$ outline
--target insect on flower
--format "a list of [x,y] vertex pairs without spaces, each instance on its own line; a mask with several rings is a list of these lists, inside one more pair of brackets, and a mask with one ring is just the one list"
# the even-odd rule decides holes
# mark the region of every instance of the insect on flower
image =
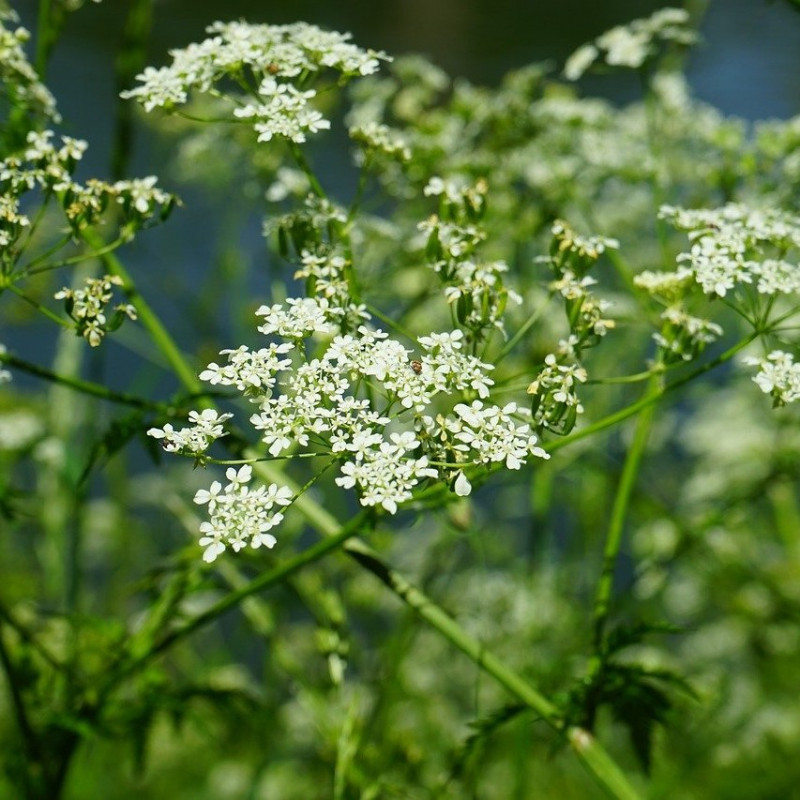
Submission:
[[422,368],[422,363],[418,360],[412,360],[410,363],[411,368],[416,375],[421,374]]

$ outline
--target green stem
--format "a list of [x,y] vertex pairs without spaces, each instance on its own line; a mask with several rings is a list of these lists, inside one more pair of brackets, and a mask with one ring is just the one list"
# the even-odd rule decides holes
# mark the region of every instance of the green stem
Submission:
[[369,156],[365,156],[365,160],[360,170],[357,186],[354,197],[347,215],[347,224],[352,223],[361,207],[369,176],[368,165],[369,167]]
[[94,396],[115,403],[132,407],[157,411],[167,414],[172,410],[172,406],[167,404],[152,401],[124,393],[116,392],[104,386],[77,378],[59,374],[6,353],[0,352],[0,362],[30,374],[60,385],[66,386],[84,394]]
[[54,29],[52,7],[52,0],[39,0],[37,20],[36,50],[34,60],[34,66],[39,77],[43,81],[46,75],[46,67],[50,52],[57,38],[57,33]]
[[[511,694],[533,710],[555,730],[563,731],[561,715],[557,707],[548,700],[519,675],[504,664],[478,641],[469,636],[453,618],[382,560],[380,556],[360,540],[354,540],[345,544],[344,551],[362,566],[371,572],[397,596],[447,640],[506,689]],[[639,796],[619,768],[591,733],[573,726],[566,731],[567,739],[576,754],[592,775],[612,796],[621,800],[637,800]]]
[[[614,573],[621,546],[630,500],[647,443],[656,406],[654,402],[643,409],[637,421],[634,438],[626,457],[613,505],[603,556],[603,564],[595,595],[593,617],[593,638],[596,658],[603,641],[606,622],[608,617],[613,586]],[[650,394],[660,397],[662,393],[657,383],[658,378],[654,377]]]
[[40,755],[39,744],[28,716],[20,689],[20,683],[10,655],[5,645],[2,627],[0,627],[0,662],[6,675],[6,682],[13,712],[20,734],[27,761],[34,763],[40,761]]
[[122,669],[115,672],[105,691],[109,691],[125,677],[136,671],[154,657],[238,605],[245,599],[274,585],[283,581],[305,566],[318,560],[340,547],[348,539],[356,535],[366,523],[369,513],[363,510],[341,527],[335,535],[328,536],[300,553],[254,579],[242,587],[225,596],[216,603],[180,627],[167,634],[151,647],[126,663]]
[[561,718],[558,708],[487,650],[483,644],[469,636],[448,614],[385,562],[379,555],[361,540],[347,542],[344,548],[348,555],[366,569],[371,572],[401,600],[414,610],[417,614],[478,665],[554,727],[560,727]]
[[86,252],[54,262],[36,266],[64,245],[59,242],[46,253],[41,254],[20,268],[15,274],[26,277],[56,270],[66,266],[76,265],[95,258],[100,258],[117,249],[128,241],[120,237],[113,241],[104,245],[100,250],[92,252]]
[[289,150],[296,163],[306,176],[314,194],[323,199],[327,197],[313,170],[307,160],[301,148],[294,142],[288,141]]
[[18,287],[13,284],[8,284],[6,288],[33,307],[42,314],[59,325],[65,328],[73,328],[73,324],[62,318],[45,306],[39,303],[28,295]]

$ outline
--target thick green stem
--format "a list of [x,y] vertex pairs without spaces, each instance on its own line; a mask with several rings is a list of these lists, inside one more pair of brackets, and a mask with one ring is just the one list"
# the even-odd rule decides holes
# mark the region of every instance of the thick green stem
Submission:
[[[562,732],[563,726],[559,710],[523,678],[504,664],[478,641],[467,634],[456,621],[399,573],[386,564],[380,556],[360,540],[351,540],[345,544],[344,550],[361,565],[372,573],[397,596],[447,640],[493,678],[511,694],[533,710],[554,729]],[[580,728],[573,727],[566,730],[567,739],[576,754],[592,775],[612,796],[621,800],[636,800],[639,795],[606,751],[590,733]]]
[[34,59],[34,66],[41,80],[45,80],[46,67],[50,52],[57,38],[57,33],[54,29],[52,17],[52,0],[39,0],[37,19],[36,51]]
[[295,161],[308,180],[312,190],[316,196],[325,199],[327,195],[324,190],[307,160],[301,148],[295,142],[289,141],[288,144],[290,152]]
[[[602,571],[597,585],[594,602],[593,637],[595,652],[601,647],[606,623],[608,617],[613,586],[614,573],[621,546],[630,500],[647,443],[656,407],[654,403],[646,406],[638,418],[632,444],[627,454],[614,501],[604,549]],[[654,377],[652,394],[661,395],[656,383],[658,379]]]

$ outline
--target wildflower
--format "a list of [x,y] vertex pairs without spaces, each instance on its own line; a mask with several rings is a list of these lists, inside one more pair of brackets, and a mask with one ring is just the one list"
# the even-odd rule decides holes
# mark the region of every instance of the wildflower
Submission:
[[774,254],[784,254],[791,248],[800,248],[800,218],[775,209],[751,209],[743,205],[731,203],[721,208],[690,210],[668,206],[660,208],[660,216],[673,224],[676,228],[687,232],[691,245],[690,251],[679,254],[678,262],[685,265],[705,293],[722,297],[741,284],[755,284],[758,292],[763,294],[796,293],[800,287],[797,268],[782,257],[775,259]]
[[536,378],[527,388],[527,393],[532,396],[532,412],[534,425],[539,428],[562,434],[569,433],[575,425],[578,415],[582,414],[584,409],[576,392],[577,385],[586,382],[588,375],[585,368],[576,363],[559,363],[557,354],[551,353],[546,356],[544,366]]
[[582,277],[600,257],[607,250],[614,250],[619,248],[619,243],[616,239],[600,236],[583,237],[579,235],[563,220],[556,220],[552,225],[551,230],[553,237],[550,252],[549,262],[557,273],[569,270]]
[[117,276],[106,275],[99,279],[87,278],[84,289],[71,289],[65,286],[55,294],[54,299],[64,299],[66,311],[76,324],[76,332],[84,337],[92,347],[98,347],[106,333],[116,329],[126,317],[135,321],[137,314],[135,308],[129,304],[119,304],[114,307],[114,316],[109,320],[106,316],[106,307],[112,298],[112,287],[122,285],[122,280]]
[[365,153],[372,153],[381,155],[387,158],[396,160],[402,163],[411,160],[411,151],[405,138],[391,130],[388,126],[374,122],[370,122],[363,125],[350,127],[349,135],[352,140],[361,145]]
[[122,93],[122,97],[137,99],[148,112],[156,108],[169,109],[187,103],[192,92],[212,92],[215,84],[227,78],[251,82],[259,99],[254,102],[243,98],[232,108],[232,118],[252,120],[260,142],[280,137],[299,143],[306,141],[306,134],[329,128],[330,124],[312,104],[316,94],[315,89],[300,89],[291,82],[302,75],[306,77],[330,70],[338,72],[340,84],[353,77],[372,74],[387,57],[384,53],[362,49],[349,42],[350,35],[324,31],[315,26],[302,23],[287,25],[255,25],[242,22],[215,22],[207,30],[211,37],[185,48],[172,51],[172,64],[158,69],[148,67],[138,77],[139,85]]
[[668,308],[661,314],[661,318],[664,322],[661,331],[652,335],[661,351],[663,362],[669,364],[680,360],[687,361],[694,359],[700,354],[707,344],[714,341],[722,335],[722,328],[715,323],[689,315],[686,311],[678,307],[673,306]]
[[59,123],[61,119],[56,108],[55,100],[49,90],[40,82],[38,74],[28,60],[23,47],[30,37],[29,31],[21,26],[16,27],[13,31],[6,27],[6,20],[16,21],[16,15],[5,13],[0,20],[0,63],[2,67],[4,84],[14,88],[15,101],[28,109],[30,113],[51,122]]
[[458,418],[449,423],[449,431],[454,434],[455,447],[469,453],[470,460],[477,463],[503,462],[507,469],[518,470],[529,454],[546,459],[550,456],[537,445],[537,436],[529,434],[529,425],[517,425],[512,418],[517,411],[516,403],[510,403],[502,408],[493,405],[487,406],[477,399],[471,405],[457,404],[453,409]]
[[306,132],[314,132],[330,128],[330,122],[324,118],[320,112],[310,107],[309,101],[316,96],[316,91],[310,90],[301,92],[289,83],[279,83],[269,76],[263,80],[257,91],[263,101],[257,104],[249,104],[236,108],[233,113],[236,118],[256,120],[254,127],[259,136],[257,141],[270,141],[274,136],[283,137],[298,143],[306,142]]
[[206,409],[201,412],[191,411],[188,418],[194,425],[176,431],[171,424],[165,424],[163,428],[152,428],[147,431],[147,435],[162,441],[163,449],[168,452],[199,455],[205,452],[215,440],[226,435],[222,423],[231,418],[233,414],[227,413],[219,414],[216,410]]
[[[257,407],[249,419],[270,456],[277,457],[289,450],[308,448],[313,440],[318,455],[327,452],[339,465],[338,486],[357,490],[361,505],[379,507],[392,515],[413,496],[414,489],[425,480],[448,480],[465,466],[499,464],[517,470],[528,457],[546,457],[528,423],[516,421],[525,415],[512,403],[499,407],[487,402],[493,382],[488,375],[492,366],[463,351],[464,335],[461,330],[437,332],[418,338],[419,358],[411,359],[412,351],[386,333],[361,324],[355,332],[333,336],[318,358],[307,358],[305,349],[291,342],[273,343],[254,351],[245,346],[223,351],[227,364],[211,363],[199,376],[212,384],[232,385]],[[269,545],[266,529],[249,527],[243,522],[245,511],[233,511],[238,497],[250,509],[251,495],[264,489],[244,491],[229,474],[229,486],[224,491],[219,481],[197,495],[196,502],[208,505],[211,518],[202,529],[206,560],[212,560],[229,545],[235,550],[254,540]],[[147,431],[168,451],[200,457],[224,433],[223,424],[231,415],[207,410],[190,414],[191,427],[176,430],[170,424]],[[433,419],[424,413],[438,397],[465,392],[479,395],[470,405],[458,402],[450,413]],[[258,315],[274,322],[306,304],[298,298],[295,303],[261,308]],[[280,331],[270,323],[260,332],[302,338],[314,336],[314,329]],[[468,493],[469,481],[464,477],[456,479],[455,490]],[[269,529],[277,524],[278,516],[269,516]],[[232,525],[241,523],[241,533],[234,535]],[[375,398],[382,398],[383,409],[377,408]]]
[[654,296],[660,298],[667,303],[671,303],[681,300],[687,292],[690,286],[694,285],[694,275],[691,269],[683,266],[671,272],[644,271],[633,277],[634,285]]
[[236,552],[249,545],[253,550],[262,547],[273,548],[278,540],[269,531],[282,521],[284,514],[274,509],[289,506],[292,501],[291,489],[273,484],[252,489],[248,485],[252,477],[252,466],[246,465],[237,470],[230,468],[226,471],[227,485],[223,488],[219,481],[214,481],[208,490],[199,490],[193,500],[199,505],[206,505],[210,519],[200,524],[200,545],[205,548],[203,558],[208,563],[212,562],[229,546]]
[[221,351],[221,355],[227,355],[228,364],[221,366],[212,361],[199,375],[200,379],[206,381],[212,385],[231,385],[241,392],[253,389],[269,390],[275,385],[277,372],[287,368],[292,361],[281,356],[292,351],[294,347],[291,343],[273,344],[253,352],[246,346]]
[[283,337],[295,339],[314,334],[334,333],[338,327],[332,320],[333,315],[330,310],[330,303],[325,297],[319,298],[288,298],[286,302],[288,308],[284,309],[282,305],[278,304],[271,307],[260,306],[255,315],[264,317],[264,324],[258,327],[259,331],[265,334],[277,333]]
[[745,364],[760,368],[753,380],[764,393],[770,395],[773,399],[773,406],[778,407],[794,402],[800,398],[800,364],[795,363],[793,355],[778,349],[769,353],[765,358],[748,357],[743,360]]
[[688,27],[690,20],[688,12],[677,8],[664,8],[653,13],[650,17],[638,19],[624,26],[616,26],[597,37],[592,43],[583,45],[568,58],[564,70],[564,76],[571,81],[578,80],[595,62],[602,61],[609,66],[638,69],[657,55],[659,48],[671,43],[683,46],[694,44],[697,40],[697,34]]

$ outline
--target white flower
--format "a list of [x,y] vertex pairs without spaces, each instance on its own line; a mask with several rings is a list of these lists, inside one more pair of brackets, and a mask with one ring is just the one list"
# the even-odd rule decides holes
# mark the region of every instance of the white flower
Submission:
[[572,54],[566,61],[563,72],[564,76],[567,80],[574,81],[578,80],[598,57],[599,53],[598,49],[592,44],[584,44],[575,51]]
[[758,366],[759,370],[753,380],[764,393],[772,395],[775,406],[780,406],[800,400],[800,363],[795,363],[792,354],[778,350],[770,352],[766,358],[749,357],[744,359],[744,363],[749,365]]
[[577,80],[595,61],[602,60],[610,66],[619,66],[637,69],[643,65],[645,61],[656,53],[658,44],[672,42],[682,45],[693,44],[697,39],[695,32],[688,27],[690,20],[689,14],[684,9],[666,8],[655,12],[649,17],[635,20],[624,26],[616,26],[597,37],[593,43],[583,45],[570,56],[565,65],[564,74],[568,80]]
[[800,218],[774,209],[751,209],[745,206],[731,203],[721,208],[690,210],[668,206],[661,207],[659,215],[679,229],[687,232],[691,245],[690,251],[679,254],[678,261],[691,271],[705,293],[722,297],[741,284],[755,284],[761,294],[796,293],[800,285],[797,275],[798,269],[783,258],[772,258],[773,253],[784,253],[790,248],[800,248]]
[[251,389],[271,389],[276,383],[278,373],[286,369],[291,363],[291,359],[280,357],[294,350],[294,345],[290,343],[273,344],[253,352],[244,344],[235,350],[224,350],[219,354],[227,356],[228,364],[221,366],[212,361],[200,374],[199,378],[213,385],[232,385],[242,392]]
[[[271,457],[279,457],[291,451],[326,453],[341,465],[335,484],[345,489],[356,489],[361,504],[395,514],[422,482],[437,479],[454,482],[456,492],[467,494],[471,485],[461,469],[467,465],[502,464],[510,469],[519,469],[528,456],[548,457],[530,433],[530,425],[513,420],[522,415],[513,403],[501,408],[479,400],[432,419],[423,414],[441,394],[446,399],[467,392],[487,400],[493,381],[487,376],[493,367],[464,351],[466,338],[462,330],[434,332],[417,340],[418,354],[383,331],[361,324],[349,333],[336,335],[325,345],[306,346],[319,332],[329,332],[338,307],[326,297],[292,298],[282,304],[260,307],[257,313],[265,322],[257,329],[264,335],[290,337],[293,342],[274,343],[255,351],[245,345],[221,352],[227,356],[227,364],[210,364],[199,376],[213,385],[232,385],[257,408],[249,419]],[[227,486],[217,482],[195,494],[195,503],[208,507],[209,519],[200,526],[205,560],[212,561],[226,549],[275,545],[272,529],[283,517],[264,508],[288,503],[289,495],[276,489],[251,488],[252,468],[247,465],[226,471]],[[170,424],[147,431],[169,450],[199,457],[225,431],[222,424],[229,416],[206,410],[189,415],[194,426],[176,431]],[[317,281],[342,269],[338,255],[321,251],[302,252],[303,272]],[[484,280],[488,285],[505,268],[501,261],[486,267]]]
[[194,503],[206,505],[210,520],[201,523],[199,544],[204,548],[203,558],[207,562],[212,562],[229,546],[236,552],[247,546],[255,549],[264,546],[272,549],[278,540],[269,531],[282,521],[284,514],[274,509],[291,505],[292,493],[288,488],[272,484],[267,487],[262,485],[252,489],[248,485],[252,477],[252,466],[245,465],[238,470],[231,468],[226,471],[228,483],[223,489],[219,481],[214,481],[208,490],[201,490],[196,493]]
[[189,415],[190,421],[196,423],[192,426],[176,431],[171,424],[165,424],[163,428],[152,428],[147,431],[147,435],[160,440],[165,451],[198,455],[204,453],[215,440],[226,435],[222,423],[234,416],[229,413],[219,414],[215,409],[206,409],[199,413],[192,410]]
[[605,60],[607,64],[614,66],[621,66],[637,68],[643,64],[650,51],[650,34],[644,30],[637,30],[622,26],[618,26],[597,37],[596,44],[605,51]]
[[355,460],[345,463],[341,470],[342,476],[335,478],[337,485],[347,488],[358,486],[361,491],[360,503],[365,506],[380,506],[390,514],[396,514],[399,505],[412,498],[412,490],[423,478],[438,478],[438,471],[429,467],[427,458],[404,458],[405,452],[403,447],[384,442],[378,448],[364,451],[358,454]]
[[122,93],[122,97],[137,99],[148,112],[157,107],[169,108],[187,103],[191,91],[210,92],[215,84],[229,78],[237,78],[246,70],[260,85],[259,92],[266,102],[250,107],[240,107],[238,116],[256,117],[262,139],[277,135],[303,142],[305,132],[329,126],[317,111],[309,108],[306,102],[314,96],[313,90],[302,92],[286,80],[327,70],[337,71],[341,82],[358,75],[368,75],[378,70],[380,60],[388,60],[385,54],[359,48],[349,42],[350,35],[326,31],[304,23],[289,25],[259,25],[242,22],[216,22],[207,29],[212,36],[202,41],[171,52],[173,63],[160,69],[148,67],[137,78],[141,85]]
[[365,150],[379,153],[387,157],[396,159],[401,162],[408,162],[411,158],[411,151],[405,138],[391,130],[388,126],[374,122],[369,122],[360,126],[354,126],[349,129],[349,137],[363,146]]
[[287,310],[280,303],[270,307],[262,306],[256,311],[256,315],[264,317],[264,324],[257,329],[266,335],[275,333],[287,338],[299,338],[313,334],[321,335],[335,333],[338,327],[334,322],[330,302],[324,297],[309,297],[305,298],[290,298],[286,300]]
[[529,454],[546,459],[550,456],[542,449],[536,446],[537,437],[529,433],[531,427],[527,424],[517,425],[512,417],[519,412],[515,403],[510,403],[501,409],[497,406],[486,406],[480,401],[476,400],[471,405],[457,404],[453,409],[459,419],[451,422],[449,428],[457,442],[463,443],[466,457],[475,463],[503,462],[508,469],[519,469]]
[[258,91],[263,100],[261,103],[247,105],[236,108],[233,113],[235,118],[255,119],[255,130],[259,133],[258,141],[269,141],[274,136],[284,137],[298,143],[306,141],[305,133],[330,128],[330,122],[324,118],[320,112],[312,108],[309,103],[316,95],[314,89],[302,92],[289,83],[278,83],[273,77],[267,77],[262,82]]

